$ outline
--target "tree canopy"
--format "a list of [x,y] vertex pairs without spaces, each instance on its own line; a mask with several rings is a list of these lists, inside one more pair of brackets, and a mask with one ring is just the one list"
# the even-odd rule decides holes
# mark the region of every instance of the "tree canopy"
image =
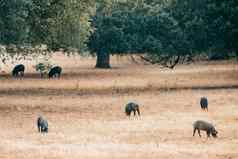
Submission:
[[172,68],[178,63],[186,60],[190,60],[194,57],[202,53],[212,58],[228,58],[233,55],[238,57],[238,45],[237,41],[238,33],[238,6],[238,0],[202,0],[198,1],[190,0],[138,0],[134,1],[128,0],[32,0],[2,0],[0,3],[0,44],[7,45],[13,44],[20,45],[28,45],[32,46],[42,44],[46,44],[50,50],[56,50],[62,48],[66,51],[70,48],[74,48],[80,51],[88,50],[93,54],[97,55],[97,62],[96,67],[103,68],[110,68],[110,55],[115,54],[123,55],[128,54],[138,54],[144,60],[154,63],[159,63],[165,66]]
[[90,24],[89,18],[93,14],[94,10],[94,0],[76,0],[72,1],[64,0],[2,0],[0,3],[0,44],[13,44],[22,45],[31,44],[29,45],[46,44],[51,49],[56,50],[60,48],[66,49],[70,47],[76,48],[80,50],[85,48],[85,42],[88,38],[92,30]]
[[90,38],[89,47],[93,52],[97,52],[99,57],[102,54],[124,54],[128,53],[145,54],[142,58],[152,63],[160,63],[168,67],[172,68],[180,61],[184,61],[185,58],[190,59],[194,56],[204,52],[208,54],[211,52],[224,56],[228,56],[228,54],[234,52],[237,54],[237,42],[234,41],[237,36],[237,16],[235,16],[238,12],[237,1],[233,0],[228,2],[224,0],[223,1],[209,0],[196,1],[190,0],[176,0],[158,1],[154,0],[146,1],[141,0],[141,1],[132,2],[124,1],[115,1],[108,13],[104,14],[100,6],[97,10],[96,14],[93,18],[93,25],[95,31]]

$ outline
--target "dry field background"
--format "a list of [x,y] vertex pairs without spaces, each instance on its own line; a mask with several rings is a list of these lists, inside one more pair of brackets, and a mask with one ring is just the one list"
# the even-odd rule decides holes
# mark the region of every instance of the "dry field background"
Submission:
[[[32,67],[33,61],[21,61],[27,66],[26,77],[22,80],[12,79],[8,73],[12,66],[5,67],[5,73],[0,74],[0,124],[1,128],[0,135],[0,159],[28,159],[32,158],[43,159],[93,159],[97,158],[104,159],[123,159],[134,158],[143,159],[147,158],[174,159],[234,159],[238,158],[238,66],[236,62],[219,62],[213,63],[203,62],[190,65],[180,65],[174,70],[162,69],[158,66],[135,64],[131,63],[127,58],[119,58],[113,57],[112,61],[113,69],[109,70],[94,69],[95,58],[70,57],[67,58],[59,54],[53,57],[52,62],[63,66],[63,77],[59,80],[40,79],[39,74],[35,73]],[[206,120],[214,123],[219,133],[217,139],[207,139],[206,134],[202,132],[202,138],[192,136],[192,123],[199,119]],[[141,117],[126,117],[124,113],[124,105],[130,101],[136,101],[141,107]],[[36,118],[40,113],[47,118],[49,123],[49,134],[38,134],[36,126]],[[207,96],[209,100],[209,112],[200,111],[199,100],[201,96]]]

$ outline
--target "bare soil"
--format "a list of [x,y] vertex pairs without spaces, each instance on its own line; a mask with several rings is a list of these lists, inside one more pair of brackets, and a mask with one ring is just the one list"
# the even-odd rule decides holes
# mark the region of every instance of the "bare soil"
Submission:
[[[143,159],[147,158],[152,159],[198,159],[238,159],[238,64],[230,61],[210,63],[205,62],[188,65],[177,66],[175,70],[163,69],[156,65],[150,65],[134,64],[125,59],[113,59],[112,64],[115,68],[108,70],[93,69],[95,59],[69,58],[58,55],[52,59],[63,67],[63,74],[61,79],[50,80],[46,79],[40,79],[39,74],[35,73],[30,62],[24,62],[29,68],[24,79],[13,79],[9,74],[10,67],[0,75],[0,124],[1,128],[0,135],[0,159],[7,159],[83,159],[123,159],[134,158]],[[206,133],[202,131],[202,139],[198,135],[192,136],[193,129],[192,124],[197,120],[205,120],[214,124],[218,132],[218,138],[207,138]],[[141,116],[128,118],[124,112],[125,104],[131,101],[137,102],[141,109]],[[49,123],[49,134],[41,134],[37,132],[36,119],[39,114],[47,118]],[[209,103],[209,112],[200,110],[199,101],[202,96],[208,97]]]

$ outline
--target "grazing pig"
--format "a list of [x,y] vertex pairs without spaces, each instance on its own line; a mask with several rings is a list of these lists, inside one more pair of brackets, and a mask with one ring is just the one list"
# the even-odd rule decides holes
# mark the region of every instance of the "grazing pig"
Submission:
[[45,119],[41,116],[40,115],[37,119],[37,123],[38,131],[41,133],[46,132],[44,133],[48,133],[48,123],[46,119]]
[[18,64],[20,65],[16,65],[12,71],[12,75],[15,77],[19,76],[19,75],[23,77],[24,76],[25,66],[22,64]]
[[127,104],[125,108],[125,112],[127,116],[131,116],[130,115],[133,110],[134,113],[134,117],[136,115],[136,111],[140,117],[140,114],[139,105],[135,103],[131,102]]
[[205,110],[205,108],[208,112],[208,99],[206,97],[202,97],[200,100],[200,103],[201,109]]
[[48,77],[51,78],[56,77],[60,78],[61,72],[62,72],[62,68],[60,66],[56,66],[52,68],[51,69],[49,72]]
[[195,134],[197,129],[198,131],[198,133],[201,138],[200,130],[205,131],[206,131],[207,135],[207,137],[211,137],[209,136],[211,135],[216,138],[218,133],[212,124],[205,121],[199,120],[195,122],[194,121],[193,128],[194,128],[193,133],[193,137]]

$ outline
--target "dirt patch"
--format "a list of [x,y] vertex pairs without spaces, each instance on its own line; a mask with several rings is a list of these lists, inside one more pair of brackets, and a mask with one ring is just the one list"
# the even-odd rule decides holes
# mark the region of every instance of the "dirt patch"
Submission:
[[[1,78],[0,99],[0,123],[1,127],[0,136],[0,158],[7,159],[30,159],[34,158],[45,159],[60,159],[73,158],[92,159],[96,158],[109,159],[124,159],[133,158],[144,159],[148,158],[175,159],[181,158],[186,159],[238,159],[238,129],[237,124],[238,110],[237,65],[226,63],[202,65],[179,66],[174,70],[164,70],[155,66],[127,65],[121,68],[108,71],[102,70],[96,70],[86,67],[86,61],[84,66],[65,64],[66,72],[61,80],[38,79],[35,74],[27,76],[24,80],[18,80],[7,77]],[[206,133],[202,131],[202,139],[197,135],[193,138],[192,133],[193,129],[192,125],[195,120],[205,120],[213,123],[218,131],[218,139],[207,138]],[[141,117],[126,117],[124,110],[126,103],[132,101],[137,102],[141,109]],[[36,118],[40,114],[49,120],[49,134],[41,134],[37,133]],[[200,110],[199,98],[205,95],[209,101],[209,112]],[[76,72],[71,76],[70,71]]]

